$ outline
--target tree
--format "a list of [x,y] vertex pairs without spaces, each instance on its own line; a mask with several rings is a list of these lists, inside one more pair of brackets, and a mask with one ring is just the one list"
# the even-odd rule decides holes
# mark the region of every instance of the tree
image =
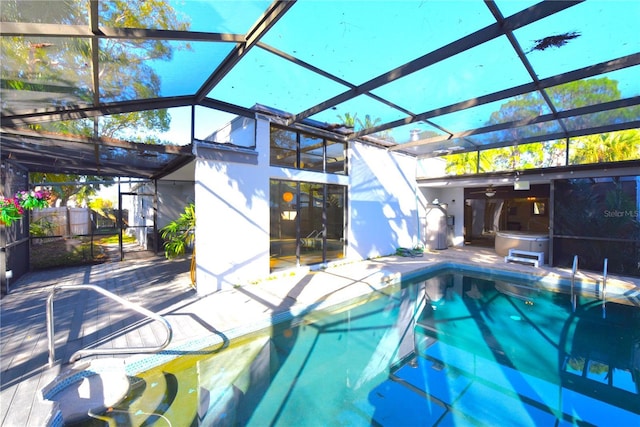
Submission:
[[[372,128],[376,126],[381,122],[381,118],[372,119],[370,115],[366,113],[364,123],[361,119],[357,118],[356,117],[356,122],[358,123],[361,129],[367,129]],[[358,116],[356,114],[354,117]]]
[[[195,205],[191,203],[185,207],[184,212],[175,220],[169,223],[160,230],[161,235],[164,240],[165,255],[169,260],[185,254],[187,248],[195,243],[195,230],[196,226],[195,209]],[[191,258],[190,278],[193,287],[196,283],[196,269],[195,246]]]
[[102,183],[99,181],[106,181],[106,178],[98,176],[85,176],[61,174],[39,173],[30,173],[29,181],[49,188],[51,195],[50,197],[52,204],[58,203],[62,206],[67,206],[69,201],[72,200],[79,206],[86,205],[89,201],[90,197],[94,196],[103,186],[109,186],[113,183]]
[[447,161],[445,168],[445,173],[448,175],[462,175],[480,173],[491,171],[493,167],[494,156],[486,153],[489,150],[480,152],[480,159],[478,163],[478,152],[469,152],[453,154],[445,156]]
[[113,202],[110,200],[99,197],[92,199],[89,203],[89,207],[94,210],[98,211],[102,211],[108,209],[113,209]]
[[598,163],[640,159],[640,130],[636,129],[622,131],[591,135],[581,137],[573,139],[574,148],[570,153],[570,164]]
[[[37,92],[39,98],[48,97],[51,106],[85,105],[94,103],[94,90],[91,39],[82,37],[64,38],[42,38],[16,36],[1,38],[3,85],[12,90]],[[105,38],[99,42],[99,67],[98,94],[100,102],[107,102],[151,98],[160,94],[160,76],[147,64],[154,60],[171,60],[175,46],[164,40]],[[137,141],[158,143],[157,138],[145,136],[146,130],[163,131],[169,129],[170,117],[166,110],[151,110],[103,117],[99,120],[87,119],[37,125],[34,129],[86,136],[103,136]],[[181,19],[166,0],[114,0],[109,2],[99,2],[100,25],[107,27],[145,28],[180,30],[188,30],[190,23]],[[57,1],[54,6],[48,1],[23,1],[11,0],[2,2],[2,21],[88,25],[88,2],[80,0]],[[128,129],[136,129],[137,133],[130,133]]]
[[[358,113],[352,114],[348,112],[343,115],[336,115],[341,120],[342,124],[346,127],[354,128],[354,130],[358,130],[369,129],[374,127],[381,123],[381,118],[373,119],[369,114],[365,114],[365,118],[364,121],[357,117]],[[389,130],[383,130],[385,131],[377,132],[370,135],[376,137],[382,139],[393,141],[393,139]]]
[[524,144],[515,144],[511,146],[491,149],[481,151],[481,165],[480,172],[490,172],[511,170],[540,168],[563,165],[565,160],[566,143],[562,141],[547,141]]
[[[356,120],[359,125],[361,129],[369,129],[374,127],[378,125],[382,121],[381,118],[372,119],[370,115],[366,113],[364,121],[357,119]],[[391,130],[384,130],[382,131],[373,133],[371,136],[392,142],[395,141],[391,134]]]
[[357,113],[352,116],[349,112],[347,112],[343,115],[337,115],[337,116],[340,120],[343,125],[348,128],[355,128],[355,126],[357,118]]
[[195,212],[195,205],[192,203],[185,207],[184,212],[175,220],[170,222],[160,230],[162,238],[165,240],[164,246],[165,250],[165,256],[170,259],[184,255],[188,246],[192,245],[195,240],[195,229],[196,225]]
[[[581,107],[600,104],[606,102],[620,99],[621,95],[617,81],[605,77],[576,81],[545,89],[552,103],[558,111],[565,111]],[[544,99],[537,92],[533,92],[518,96],[502,105],[498,111],[492,113],[486,124],[489,125],[528,119],[532,119],[549,112]],[[622,117],[626,119],[637,119],[640,115],[640,107],[632,107],[619,110],[613,110],[592,114],[574,117],[569,120],[572,128],[584,128],[595,125],[604,125]],[[515,139],[540,135],[542,140],[545,134],[559,129],[550,128],[551,124],[547,123],[541,123],[533,125],[508,130]]]
[[460,175],[473,174],[478,172],[477,167],[477,152],[467,152],[463,153],[453,154],[445,156],[447,162],[445,168],[445,173],[448,175]]
[[[49,99],[50,106],[91,105],[96,94],[102,102],[152,98],[160,94],[160,76],[148,65],[149,61],[171,60],[175,46],[164,40],[122,39],[106,38],[99,41],[99,63],[98,94],[94,93],[91,39],[82,37],[62,38],[45,38],[15,36],[0,38],[3,60],[0,64],[4,88],[15,91],[32,92],[39,98]],[[68,121],[50,122],[31,126],[34,130],[87,137],[117,138],[136,142],[157,144],[162,142],[152,133],[168,131],[171,119],[167,109],[134,112]],[[113,0],[108,2],[98,2],[100,26],[108,27],[145,28],[187,30],[190,24],[180,18],[166,0]],[[54,23],[70,25],[89,25],[89,2],[81,0],[42,1],[3,0],[1,12],[1,21],[37,23]],[[83,186],[69,185],[51,186],[52,193],[65,205],[71,199],[82,205],[101,188],[99,184],[87,184]],[[101,177],[71,175],[33,174],[31,182],[76,182],[101,181]],[[19,99],[25,98],[24,94],[17,94]]]
[[[487,168],[480,167],[480,172],[548,167],[564,165],[566,157],[566,143],[562,141],[544,141],[546,134],[562,131],[552,121],[503,130],[482,142],[488,145],[505,141],[517,141],[527,138],[538,137],[541,142],[522,144],[515,143],[511,146],[481,151],[481,164],[486,164]],[[638,158],[638,138],[637,131],[622,131],[600,136],[596,135],[572,139],[577,150],[572,150],[570,163],[584,163],[598,161],[616,161]],[[605,77],[572,82],[544,89],[559,112],[620,99],[621,95],[617,81]],[[535,118],[549,112],[544,99],[535,92],[515,97],[502,105],[499,110],[492,113],[486,125],[491,125]],[[583,115],[564,119],[571,129],[581,129],[617,122],[636,120],[640,117],[640,107],[636,106]],[[469,169],[460,164],[464,158],[452,156],[451,163],[447,163],[447,170],[460,171]]]

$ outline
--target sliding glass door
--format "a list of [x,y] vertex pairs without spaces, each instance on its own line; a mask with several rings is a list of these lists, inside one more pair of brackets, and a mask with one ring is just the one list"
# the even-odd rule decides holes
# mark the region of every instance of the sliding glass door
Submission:
[[312,265],[342,258],[344,253],[345,203],[346,189],[342,186],[303,182],[294,182],[278,180],[271,180],[271,217],[271,271],[278,270],[299,265]]
[[297,245],[298,233],[297,229],[298,215],[298,186],[296,182],[278,181],[272,180],[270,183],[270,242],[270,259],[271,269],[293,267],[297,266]]
[[301,265],[309,265],[323,262],[324,258],[324,242],[325,228],[323,218],[324,185],[311,183],[300,183],[300,198],[299,211],[300,219],[299,224],[300,236],[299,243],[300,245],[299,258]]
[[338,185],[326,185],[325,208],[324,212],[326,225],[325,258],[328,260],[334,260],[343,258],[345,249],[345,241],[344,234],[346,226],[345,220],[346,204],[346,187]]

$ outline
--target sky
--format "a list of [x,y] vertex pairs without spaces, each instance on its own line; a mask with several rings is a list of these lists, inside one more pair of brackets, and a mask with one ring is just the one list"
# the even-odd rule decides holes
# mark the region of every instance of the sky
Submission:
[[[392,69],[495,22],[484,2],[467,0],[449,1],[365,1],[301,0],[263,37],[263,42],[356,85],[361,84]],[[545,78],[640,51],[640,39],[637,35],[637,23],[640,18],[640,2],[590,0],[551,17],[514,31],[514,35],[521,45],[539,78]],[[416,114],[528,82],[532,79],[506,38],[500,37],[372,91]],[[249,108],[258,103],[293,113],[298,113],[345,91],[349,87],[298,67],[255,46],[223,81],[210,92],[209,97]],[[153,64],[163,81],[162,95],[168,96],[194,93],[234,45],[230,43],[192,43],[192,50],[177,50],[173,62]],[[193,31],[214,31],[244,34],[270,1],[238,1],[206,2],[190,0],[172,1],[179,11],[191,17]],[[405,118],[405,114],[364,95],[316,114],[310,118],[329,123],[339,122],[344,113],[357,114],[361,120],[366,113],[384,122]],[[490,113],[500,108],[496,103],[445,116],[438,124],[452,131],[464,131],[486,123]],[[181,144],[189,144],[190,108],[171,109],[172,127],[162,137]],[[202,139],[230,120],[234,116],[201,108],[196,117],[196,138]],[[625,96],[640,95],[640,73],[637,66],[615,73]],[[563,46],[531,51],[537,40],[557,34],[578,34]],[[505,17],[532,5],[535,1],[497,0],[497,4]],[[407,142],[412,128],[441,132],[425,124],[414,124],[393,132],[396,141]]]

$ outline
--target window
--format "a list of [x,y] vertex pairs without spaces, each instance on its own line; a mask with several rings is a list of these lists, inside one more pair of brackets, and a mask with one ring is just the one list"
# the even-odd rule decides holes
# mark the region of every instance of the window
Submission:
[[279,128],[272,127],[270,134],[270,161],[271,165],[276,165],[280,166],[296,168],[298,167],[297,153],[297,133]]
[[270,140],[270,153],[271,165],[336,174],[346,174],[346,143],[328,139],[318,136],[286,129],[272,125]]
[[532,205],[533,208],[532,213],[533,215],[544,216],[546,215],[546,202],[542,201],[534,201]]
[[326,143],[326,169],[325,169],[327,173],[342,174],[346,174],[346,144],[342,142],[327,140]]
[[322,138],[316,137],[310,135],[300,134],[300,169],[319,171],[322,172],[324,169],[324,141]]

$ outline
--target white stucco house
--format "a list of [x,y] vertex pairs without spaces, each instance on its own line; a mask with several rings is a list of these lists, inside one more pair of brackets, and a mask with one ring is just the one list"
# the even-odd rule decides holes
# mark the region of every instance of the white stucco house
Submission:
[[[265,279],[284,270],[301,268],[310,269],[393,254],[400,247],[429,247],[427,213],[433,199],[448,200],[447,209],[451,216],[462,215],[462,203],[457,206],[449,200],[463,200],[462,190],[419,189],[416,180],[418,164],[415,157],[389,150],[374,140],[341,142],[332,140],[333,134],[311,126],[283,127],[277,115],[256,114],[255,120],[239,117],[203,141],[193,142],[194,162],[160,180],[158,184],[159,206],[164,206],[158,217],[158,228],[170,220],[170,212],[177,216],[184,205],[193,200],[196,206],[197,291],[204,294]],[[451,226],[448,244],[462,244],[462,225],[458,223],[457,230]],[[290,160],[282,152],[282,138],[290,142]],[[319,163],[309,157],[312,151],[325,160]],[[188,191],[193,183],[193,197]],[[306,148],[309,139],[315,143]],[[329,159],[329,151],[337,158]]]

